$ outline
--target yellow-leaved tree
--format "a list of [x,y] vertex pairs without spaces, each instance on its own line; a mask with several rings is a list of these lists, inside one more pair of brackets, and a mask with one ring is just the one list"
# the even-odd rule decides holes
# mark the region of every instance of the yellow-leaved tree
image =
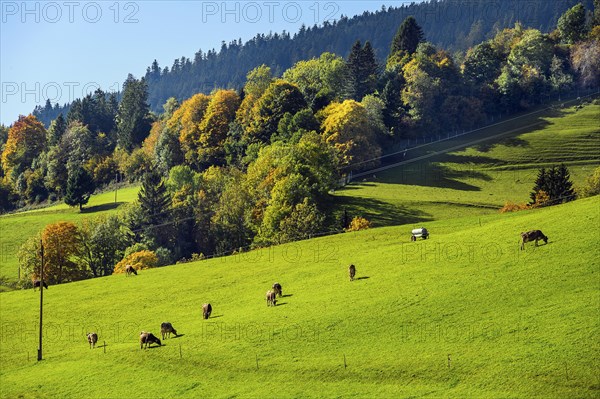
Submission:
[[333,146],[337,152],[339,166],[348,171],[353,170],[363,170],[375,167],[380,163],[377,158],[381,156],[381,149],[377,141],[376,128],[370,120],[367,110],[359,103],[353,100],[347,100],[342,103],[333,103],[324,109],[321,115],[323,119],[322,125],[323,135],[327,143]]
[[120,274],[124,273],[127,265],[131,265],[133,267],[138,271],[140,270],[152,268],[157,267],[158,263],[158,259],[156,254],[152,251],[146,250],[136,252],[132,253],[123,258],[121,261],[116,264],[114,269],[113,274]]

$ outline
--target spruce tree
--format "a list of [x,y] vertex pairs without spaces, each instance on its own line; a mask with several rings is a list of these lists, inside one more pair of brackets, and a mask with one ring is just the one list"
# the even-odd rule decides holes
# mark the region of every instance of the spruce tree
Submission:
[[80,212],[82,210],[82,206],[88,202],[95,189],[95,184],[91,175],[81,166],[76,166],[71,168],[68,175],[66,191],[64,200],[67,205],[72,206],[79,205]]
[[532,193],[530,195],[532,205],[536,203],[536,199],[539,193],[543,191],[548,195],[548,203],[552,205],[568,202],[575,199],[575,194],[568,169],[564,164],[559,165],[558,167],[554,166],[548,170],[544,168],[540,169],[534,185]]
[[415,53],[419,43],[423,41],[424,37],[422,29],[417,23],[415,17],[409,16],[402,23],[392,41],[390,57],[400,51],[404,51],[410,54]]
[[374,50],[368,40],[363,47],[360,41],[356,41],[353,45],[347,61],[348,66],[351,97],[358,101],[362,100],[363,96],[375,92],[379,68],[375,58]]
[[154,167],[143,176],[141,189],[138,194],[138,201],[140,205],[140,221],[144,228],[143,235],[150,246],[157,247],[168,247],[171,227],[163,224],[171,218],[171,199],[163,180],[156,167]]
[[148,101],[147,85],[144,79],[137,80],[130,73],[123,85],[123,96],[117,114],[117,141],[119,146],[129,151],[135,147],[140,145],[150,132],[151,122]]

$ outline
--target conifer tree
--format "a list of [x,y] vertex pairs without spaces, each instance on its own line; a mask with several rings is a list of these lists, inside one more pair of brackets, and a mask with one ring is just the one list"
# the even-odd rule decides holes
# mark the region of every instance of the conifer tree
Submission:
[[390,56],[395,54],[400,51],[404,51],[412,55],[416,51],[418,44],[423,41],[424,37],[422,29],[417,23],[415,17],[409,16],[402,23],[393,39],[391,49]]
[[64,200],[67,205],[72,206],[79,205],[80,212],[82,210],[82,206],[88,202],[95,189],[94,181],[91,175],[81,166],[76,166],[70,169],[67,181],[67,186]]
[[147,100],[148,96],[146,83],[144,79],[137,80],[130,73],[123,85],[123,96],[117,114],[117,141],[119,146],[130,152],[134,147],[139,146],[148,135],[151,128],[151,121],[149,115],[149,106]]

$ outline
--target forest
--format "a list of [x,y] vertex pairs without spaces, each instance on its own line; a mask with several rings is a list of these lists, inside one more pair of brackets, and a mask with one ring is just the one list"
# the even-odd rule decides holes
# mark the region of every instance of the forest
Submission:
[[[338,20],[328,21],[321,25],[304,26],[293,35],[289,32],[258,34],[244,44],[241,39],[222,42],[220,49],[200,49],[191,57],[183,56],[174,60],[172,64],[161,67],[156,60],[148,67],[144,77],[148,86],[148,100],[151,110],[157,113],[162,112],[162,106],[168,98],[173,97],[181,101],[201,92],[208,94],[216,88],[241,89],[245,83],[247,72],[263,64],[270,67],[274,75],[279,76],[297,62],[317,57],[326,52],[336,54],[346,58],[349,54],[352,44],[357,40],[371,43],[377,62],[384,63],[390,52],[389,45],[400,23],[409,16],[415,16],[425,33],[425,40],[440,48],[445,48],[460,63],[467,50],[483,41],[492,39],[498,31],[512,27],[518,22],[546,33],[554,29],[559,17],[568,9],[580,2],[579,0],[505,0],[494,2],[487,0],[434,0],[420,3],[404,3],[397,7],[384,7],[378,12],[367,12],[351,18],[342,15]],[[35,108],[34,115],[47,126],[60,114],[67,115],[70,104],[47,104]],[[582,0],[582,5],[588,10],[592,10],[592,0]]]
[[[491,116],[529,109],[553,96],[576,89],[597,89],[600,85],[600,9],[598,0],[592,10],[579,3],[565,11],[548,33],[518,23],[495,32],[494,36],[472,45],[461,57],[429,41],[418,17],[408,16],[393,28],[387,45],[389,54],[382,62],[372,42],[357,40],[350,44],[344,57],[328,51],[297,61],[283,71],[263,63],[247,71],[242,88],[216,88],[207,94],[198,88],[182,101],[173,96],[164,101],[161,113],[151,109],[152,72],[139,79],[129,74],[119,95],[99,90],[71,104],[67,115],[58,114],[47,129],[35,115],[22,116],[9,127],[1,126],[0,210],[4,212],[34,204],[61,200],[82,210],[94,190],[105,188],[117,180],[140,184],[139,200],[122,213],[76,225],[65,221],[51,225],[25,243],[20,254],[22,268],[32,274],[40,242],[48,251],[48,279],[53,283],[111,274],[132,263],[150,267],[298,240],[332,232],[359,228],[369,221],[333,214],[330,192],[338,187],[339,179],[349,172],[368,170],[379,165],[379,157],[403,138],[474,128]],[[82,261],[68,261],[75,256]]]

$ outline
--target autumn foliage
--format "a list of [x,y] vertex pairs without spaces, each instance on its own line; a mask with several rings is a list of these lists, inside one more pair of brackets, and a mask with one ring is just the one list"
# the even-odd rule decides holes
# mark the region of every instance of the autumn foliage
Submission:
[[135,252],[127,256],[122,260],[116,264],[114,269],[113,274],[120,274],[124,273],[127,265],[133,266],[137,271],[156,267],[158,264],[158,259],[156,255],[153,251],[145,250]]

